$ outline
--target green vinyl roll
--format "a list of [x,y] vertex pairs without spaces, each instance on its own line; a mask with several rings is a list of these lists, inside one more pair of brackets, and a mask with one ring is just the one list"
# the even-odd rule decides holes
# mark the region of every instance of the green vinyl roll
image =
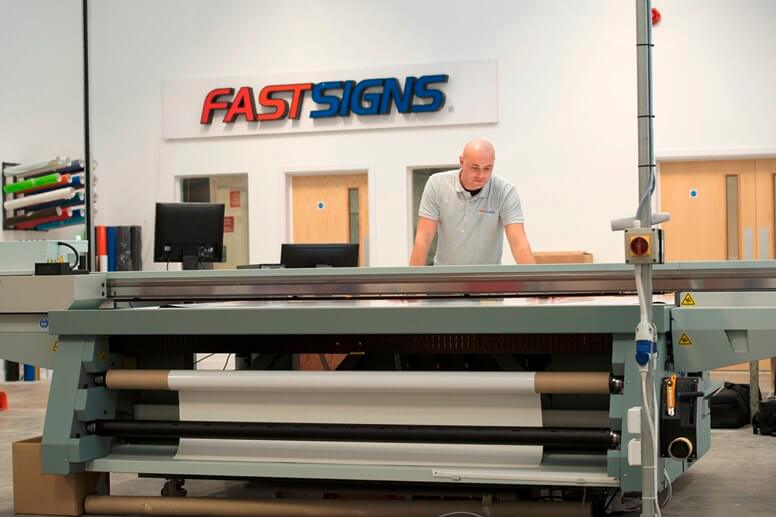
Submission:
[[5,193],[18,193],[29,189],[36,188],[56,183],[60,181],[61,177],[60,173],[53,173],[47,175],[33,178],[10,184],[4,185],[3,189]]

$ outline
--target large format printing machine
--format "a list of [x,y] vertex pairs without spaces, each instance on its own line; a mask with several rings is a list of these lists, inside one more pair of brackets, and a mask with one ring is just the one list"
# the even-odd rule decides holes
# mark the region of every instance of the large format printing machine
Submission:
[[[634,328],[640,317],[631,265],[588,265],[97,273],[55,276],[0,275],[0,357],[54,369],[42,442],[43,471],[53,474],[87,471],[132,473],[167,478],[166,495],[181,495],[185,478],[250,479],[253,483],[339,492],[372,490],[402,495],[386,500],[320,499],[310,511],[310,501],[265,500],[243,515],[427,515],[432,506],[436,515],[588,515],[601,512],[616,494],[641,492],[640,375],[635,359]],[[652,383],[657,403],[660,488],[664,489],[710,449],[709,395],[715,390],[708,369],[774,356],[776,321],[776,279],[770,262],[671,263],[654,267],[654,315],[658,360]],[[197,498],[157,497],[153,506],[138,498],[87,497],[87,513],[174,513]],[[198,371],[194,357],[212,353],[236,353],[239,370]],[[210,498],[211,513],[239,515],[242,501]],[[298,366],[305,355],[329,357],[330,371],[305,371]]]

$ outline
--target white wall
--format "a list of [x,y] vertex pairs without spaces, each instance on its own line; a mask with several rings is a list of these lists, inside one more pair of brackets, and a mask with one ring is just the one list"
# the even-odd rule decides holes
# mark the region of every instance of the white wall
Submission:
[[[0,0],[0,19],[3,25],[0,35],[0,161],[25,163],[46,160],[60,155],[83,159],[84,148],[83,107],[81,2],[77,0]],[[83,225],[49,232],[13,231],[0,231],[0,240],[70,238],[83,230]]]
[[[633,213],[636,201],[636,163],[634,2],[618,0],[564,0],[484,1],[474,10],[467,1],[224,1],[91,1],[93,157],[98,161],[98,224],[144,224],[146,241],[145,263],[151,265],[153,202],[174,199],[174,175],[247,172],[250,180],[251,261],[277,261],[280,242],[286,240],[284,169],[371,165],[375,171],[376,206],[369,207],[378,229],[371,237],[376,265],[403,265],[409,256],[406,167],[455,163],[461,144],[475,135],[492,139],[497,147],[496,171],[518,185],[528,217],[527,230],[536,250],[587,249],[600,261],[622,261],[619,237],[609,231],[608,220]],[[495,58],[499,62],[500,121],[497,125],[411,130],[388,130],[164,142],[161,135],[161,82],[166,79],[283,73]],[[776,77],[776,33],[770,25],[776,17],[776,1],[750,0],[733,4],[726,0],[654,1],[664,18],[655,29],[655,92],[657,156],[662,157],[776,153],[776,98],[772,90]],[[1,73],[11,70],[19,81],[1,82],[0,155],[25,160],[44,152],[77,154],[81,150],[79,2],[1,2],[3,19],[14,19],[0,35]],[[41,78],[39,63],[74,71],[53,85]],[[18,123],[24,91],[38,91],[33,117]]]
[[[376,206],[369,206],[378,230],[371,238],[374,265],[403,265],[409,260],[406,167],[455,163],[463,142],[478,135],[492,139],[497,149],[496,171],[517,184],[528,217],[527,228],[535,249],[588,249],[600,260],[619,260],[620,240],[608,230],[608,220],[633,212],[636,199],[636,161],[634,13],[629,3],[617,0],[488,2],[474,14],[469,1],[421,2],[405,1],[280,2],[235,1],[231,2],[150,1],[134,2],[103,1],[93,3],[94,158],[100,162],[98,223],[143,224],[149,237],[155,200],[172,200],[175,174],[249,173],[250,188],[251,261],[276,262],[280,243],[285,240],[285,169],[370,165],[375,169]],[[499,125],[408,130],[386,130],[165,142],[161,138],[161,82],[166,79],[279,73],[496,58],[499,64],[500,118]],[[607,202],[582,193],[600,187]],[[145,263],[151,264],[150,238],[146,240]]]
[[776,32],[774,24],[776,17],[776,2],[769,0],[747,0],[740,2],[721,0],[655,0],[654,5],[663,13],[663,20],[654,30],[656,45],[655,86],[656,140],[658,157],[713,157],[717,156],[776,155],[776,59]]

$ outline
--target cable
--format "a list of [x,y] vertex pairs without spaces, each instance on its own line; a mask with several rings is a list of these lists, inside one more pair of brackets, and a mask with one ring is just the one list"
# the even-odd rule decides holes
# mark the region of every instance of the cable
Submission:
[[319,356],[320,361],[322,366],[324,370],[328,371],[332,369],[324,353],[320,353]]
[[613,502],[616,495],[620,492],[621,488],[620,489],[619,487],[614,490],[612,494],[609,498],[608,501],[605,501],[604,510],[603,508],[603,513],[606,513],[609,508]]
[[652,398],[652,408],[655,415],[653,440],[654,444],[653,449],[654,480],[655,492],[655,506],[658,517],[662,517],[662,512],[659,503],[659,494],[658,475],[657,471],[659,458],[659,439],[657,435],[658,419],[658,412],[662,410],[659,409],[656,391],[654,388],[654,376],[657,370],[657,354],[655,353],[650,363],[650,372],[653,379],[651,392]]
[[65,242],[59,241],[57,241],[57,245],[66,247],[73,251],[73,252],[75,256],[75,264],[70,267],[71,271],[75,270],[79,267],[80,263],[80,256],[78,251],[71,245]]
[[227,367],[229,360],[231,357],[232,353],[229,353],[227,356],[226,360],[222,369],[222,371],[225,371]]
[[647,202],[651,202],[651,197],[654,191],[656,184],[654,169],[655,165],[650,162],[649,171],[650,172],[648,186],[639,202],[636,214],[635,219],[640,219],[642,210],[646,206]]
[[635,276],[636,288],[639,300],[640,310],[640,323],[648,323],[648,318],[646,294],[643,287],[642,272],[642,265],[636,264],[634,266],[635,272]]
[[[654,499],[655,516],[662,517],[658,499],[657,456],[658,441],[656,435],[656,422],[652,416],[652,407],[657,412],[657,401],[654,388],[650,382],[652,396],[648,398],[647,385],[647,378],[653,378],[656,368],[656,354],[653,348],[653,344],[650,344],[650,349],[648,353],[648,359],[645,365],[639,366],[641,381],[641,391],[642,407],[644,412],[647,430],[645,437],[652,446],[653,456],[650,460],[648,465],[642,465],[642,475],[651,470],[654,484],[654,496],[647,496],[642,493],[642,499]],[[642,278],[643,266],[635,263],[634,268],[635,279],[640,309],[640,322],[637,331],[637,340],[645,337],[638,337],[644,325],[649,325],[650,342],[654,343],[656,332],[656,326],[649,321],[648,312],[649,301],[645,292]]]
[[663,503],[658,505],[659,507],[663,507],[667,505],[670,501],[672,497],[672,483],[667,471],[667,469],[664,469],[664,479],[666,480],[668,495],[666,499]]
[[[652,425],[653,420],[647,396],[647,378],[649,369],[641,369],[640,371],[642,394],[642,407],[645,412],[646,420],[650,424],[646,426],[650,442],[652,443],[654,454],[651,462],[651,466],[646,466],[642,465],[642,476],[644,470],[651,469],[653,473],[656,496],[655,497],[655,509],[657,517],[662,517],[659,502],[657,499],[657,449],[658,445],[655,431]],[[653,389],[652,394],[653,402],[655,397]],[[650,364],[653,362],[650,359]],[[645,496],[642,493],[642,498]]]

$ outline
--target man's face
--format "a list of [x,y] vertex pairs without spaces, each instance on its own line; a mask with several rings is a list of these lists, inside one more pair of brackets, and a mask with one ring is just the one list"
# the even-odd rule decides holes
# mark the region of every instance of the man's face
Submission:
[[468,190],[475,190],[483,188],[488,182],[492,175],[494,164],[494,153],[488,149],[473,149],[460,156],[459,160],[461,168],[460,180],[463,186]]

